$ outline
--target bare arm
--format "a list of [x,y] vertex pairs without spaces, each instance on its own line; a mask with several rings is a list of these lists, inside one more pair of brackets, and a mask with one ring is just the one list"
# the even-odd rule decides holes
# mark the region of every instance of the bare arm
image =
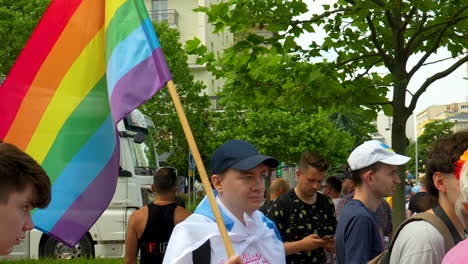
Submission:
[[284,243],[285,253],[286,256],[299,252],[303,250],[302,240],[298,240],[300,241],[288,242],[286,242]]
[[176,225],[181,222],[185,220],[186,218],[192,214],[191,212],[180,206],[177,206],[174,212],[174,225]]
[[125,264],[136,264],[137,262],[138,250],[138,238],[135,226],[136,226],[136,212],[130,216],[127,233],[127,235],[125,243]]

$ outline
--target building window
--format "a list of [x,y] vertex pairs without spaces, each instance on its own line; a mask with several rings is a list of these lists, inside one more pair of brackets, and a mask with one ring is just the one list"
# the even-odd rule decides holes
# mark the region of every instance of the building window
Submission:
[[171,27],[178,27],[178,14],[177,10],[173,9],[168,9],[168,0],[153,0],[152,3],[152,7],[150,12],[149,12],[152,19],[153,20],[160,22],[165,22]]
[[167,10],[168,8],[168,0],[153,0],[152,3],[152,8],[153,12],[161,11],[163,10]]

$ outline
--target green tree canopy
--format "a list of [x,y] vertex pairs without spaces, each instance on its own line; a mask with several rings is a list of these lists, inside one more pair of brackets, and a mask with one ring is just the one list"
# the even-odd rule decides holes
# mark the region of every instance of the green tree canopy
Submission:
[[[227,29],[240,37],[240,41],[228,48],[217,61],[212,54],[206,54],[197,39],[187,44],[189,52],[201,55],[199,62],[208,64],[208,68],[220,77],[226,78],[226,86],[221,96],[229,94],[229,103],[253,109],[282,107],[288,111],[315,112],[318,106],[332,109],[338,106],[361,107],[371,115],[381,110],[393,117],[392,130],[392,146],[398,153],[404,153],[408,144],[405,134],[406,121],[413,112],[420,97],[432,83],[448,75],[468,61],[466,50],[468,43],[468,3],[463,0],[444,1],[422,0],[338,0],[331,4],[325,4],[312,10],[301,0],[282,1],[260,0],[232,0],[197,9],[208,14],[208,21],[215,26],[215,32]],[[425,65],[434,63],[430,56],[443,49],[448,50],[455,61],[452,65],[431,76],[417,87],[410,89],[408,85],[418,71],[423,70]],[[404,219],[404,185],[399,183],[393,199],[395,226]],[[309,44],[298,43],[298,37],[305,33],[313,33],[324,30],[324,37],[311,38]],[[273,34],[269,37],[259,36],[255,31],[267,31]],[[403,180],[404,174],[401,169],[400,174]],[[391,99],[385,98],[388,92]]]
[[[418,170],[420,173],[424,173],[424,167],[427,161],[428,155],[434,143],[438,140],[445,137],[449,136],[453,134],[452,127],[456,124],[452,122],[448,122],[435,121],[428,123],[424,126],[424,130],[423,134],[419,136],[417,141],[418,149]],[[406,154],[412,158],[412,162],[408,164],[408,168],[411,172],[415,172],[415,149],[416,145],[415,142],[411,142],[408,147]]]
[[330,114],[329,118],[334,124],[336,128],[349,132],[355,139],[354,141],[353,148],[371,139],[371,135],[378,132],[376,127],[372,123],[373,119],[368,116],[362,108],[349,109],[344,108]]
[[278,110],[266,109],[268,110],[250,111],[241,111],[229,110],[218,114],[214,127],[216,127],[217,135],[211,142],[214,148],[231,139],[240,139],[245,140],[255,145],[260,152],[273,156],[278,159],[289,164],[296,164],[300,159],[301,152],[310,151],[321,153],[334,167],[339,167],[346,162],[346,159],[354,143],[355,139],[349,132],[337,129],[327,115],[315,114],[313,115],[289,112]]
[[0,76],[6,76],[16,59],[25,45],[36,25],[50,2],[50,0],[0,0]]

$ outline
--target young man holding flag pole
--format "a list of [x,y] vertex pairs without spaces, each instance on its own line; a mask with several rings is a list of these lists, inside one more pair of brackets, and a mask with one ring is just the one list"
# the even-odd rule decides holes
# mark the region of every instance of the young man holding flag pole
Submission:
[[[229,237],[224,220],[215,197],[197,146],[181,103],[174,84],[172,80],[167,83],[167,85],[188,142],[191,151],[201,178],[206,195],[206,200],[208,200],[211,210],[210,216],[212,215],[217,225],[229,259],[227,260],[226,264],[238,264],[242,263],[241,257],[237,256]],[[257,155],[261,156],[255,148],[250,143],[243,141],[237,141],[233,140],[226,143],[215,151],[212,157],[212,164],[217,158],[222,165],[217,164],[225,170],[212,171],[213,175],[212,182],[215,187],[217,186],[222,189],[223,173],[230,169],[230,166],[224,167],[224,162],[236,160],[238,161],[247,161],[251,157],[246,157],[247,153],[252,152],[250,155],[254,156]],[[281,238],[273,222],[267,219],[263,215],[265,224],[270,230],[262,230],[268,233],[270,231],[275,233],[276,237],[272,238],[271,235],[267,240],[272,241],[270,255],[265,257],[270,260],[275,258],[275,262],[263,262],[266,263],[285,263],[284,249],[282,245]],[[264,171],[266,166],[276,167],[280,164],[275,158],[268,157],[263,160],[261,160],[244,168],[239,168],[241,173],[249,170],[249,177],[259,179],[263,179],[264,175],[260,171],[260,166]],[[172,245],[178,243],[171,236],[165,258],[163,263],[196,263],[190,258],[176,262],[170,252],[178,254],[180,253],[172,249]],[[219,150],[223,148],[228,153],[236,148],[239,152],[236,157],[226,157],[223,152]],[[246,210],[242,212],[252,215],[257,212],[261,205],[261,200],[253,210]],[[260,188],[259,193],[260,191],[263,199],[264,190],[264,184],[264,183],[252,188]],[[275,160],[267,164],[264,164],[266,160]],[[227,212],[234,207],[226,206]],[[231,170],[239,170],[232,166]],[[197,210],[193,216],[197,218]],[[177,225],[174,233],[177,234]],[[202,260],[198,263],[205,263]],[[207,250],[208,254],[210,254],[210,250]],[[241,254],[244,252],[236,252]],[[238,220],[242,217],[237,217]]]

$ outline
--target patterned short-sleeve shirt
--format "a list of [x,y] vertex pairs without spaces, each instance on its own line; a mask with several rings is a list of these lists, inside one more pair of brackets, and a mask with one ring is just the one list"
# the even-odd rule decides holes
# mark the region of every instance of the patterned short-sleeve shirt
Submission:
[[[293,188],[290,191],[282,195],[275,200],[270,207],[266,216],[275,222],[282,237],[284,242],[290,242],[297,241],[311,234],[317,234],[321,237],[327,235],[334,235],[337,223],[333,201],[321,193],[317,193],[317,201],[313,204],[308,204],[299,199]],[[287,263],[326,263],[326,256],[323,248],[319,248],[311,251],[301,251],[286,257]]]

